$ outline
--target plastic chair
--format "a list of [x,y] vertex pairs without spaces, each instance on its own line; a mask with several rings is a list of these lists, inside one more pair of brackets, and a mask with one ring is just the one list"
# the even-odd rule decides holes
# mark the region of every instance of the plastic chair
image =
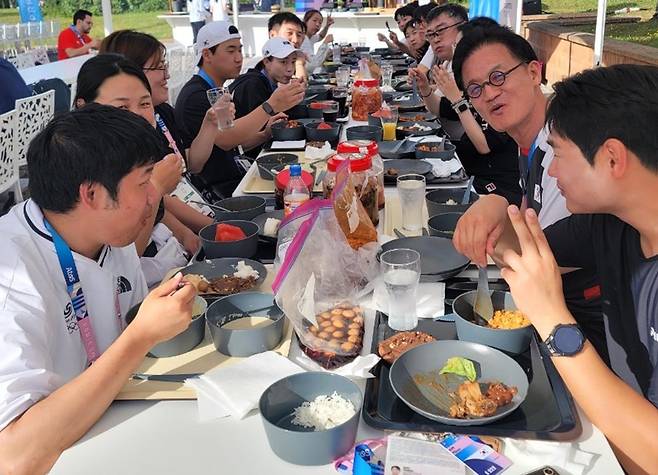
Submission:
[[21,99],[17,99],[15,104],[16,118],[16,132],[14,136],[14,153],[18,167],[26,165],[26,156],[28,147],[33,137],[44,128],[47,123],[54,117],[55,105],[55,90],[49,90],[49,91],[36,95]]
[[23,69],[35,66],[35,58],[32,52],[27,51],[29,52],[19,53],[16,58],[17,62],[17,69]]
[[23,201],[23,197],[20,185],[19,168],[13,152],[14,146],[14,139],[16,132],[16,111],[12,110],[4,114],[0,115],[0,193],[13,189],[16,203]]

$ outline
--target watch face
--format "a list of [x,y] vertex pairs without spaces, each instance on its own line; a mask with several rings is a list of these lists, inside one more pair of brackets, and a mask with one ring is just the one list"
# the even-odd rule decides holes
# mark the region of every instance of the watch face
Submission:
[[577,327],[569,326],[562,326],[556,330],[554,337],[554,345],[560,353],[571,354],[578,352],[581,348],[583,343],[583,335]]

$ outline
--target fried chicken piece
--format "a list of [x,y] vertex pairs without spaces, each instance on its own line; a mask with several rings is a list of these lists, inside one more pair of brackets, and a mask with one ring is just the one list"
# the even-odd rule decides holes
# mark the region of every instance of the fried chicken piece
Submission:
[[502,383],[498,382],[496,383],[490,383],[486,393],[486,397],[494,401],[498,407],[503,406],[509,404],[512,400],[514,396],[517,392],[517,388],[512,386],[510,388]]
[[456,395],[460,402],[452,405],[449,410],[451,417],[461,418],[474,417],[487,417],[493,415],[497,409],[497,404],[491,399],[484,397],[481,391],[479,383],[466,381],[458,387]]

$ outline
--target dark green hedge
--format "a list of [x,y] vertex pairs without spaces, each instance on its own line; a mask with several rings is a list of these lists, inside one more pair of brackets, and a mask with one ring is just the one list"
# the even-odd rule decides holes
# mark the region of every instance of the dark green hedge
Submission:
[[[90,11],[95,14],[101,14],[101,0],[46,0],[45,10],[49,14],[58,14],[66,16],[70,16],[78,9],[85,9]],[[159,11],[168,9],[168,0],[112,0],[112,12],[119,13],[133,11]]]

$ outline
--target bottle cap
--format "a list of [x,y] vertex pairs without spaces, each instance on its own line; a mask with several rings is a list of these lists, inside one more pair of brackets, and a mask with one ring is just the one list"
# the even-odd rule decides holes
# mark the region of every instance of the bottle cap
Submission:
[[290,166],[290,177],[300,177],[301,175],[301,165],[297,164],[294,164]]

